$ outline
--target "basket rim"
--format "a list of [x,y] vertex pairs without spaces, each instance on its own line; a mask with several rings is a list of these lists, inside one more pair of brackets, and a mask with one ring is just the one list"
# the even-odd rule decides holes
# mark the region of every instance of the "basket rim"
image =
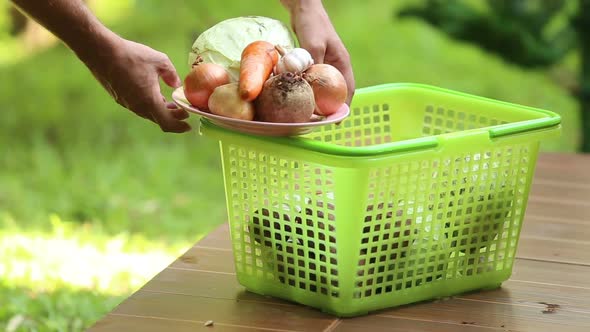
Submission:
[[[441,145],[446,136],[457,135],[456,133],[441,134],[367,146],[345,146],[317,140],[305,136],[283,137],[275,137],[261,136],[233,131],[215,125],[205,118],[201,118],[201,134],[203,134],[203,129],[220,133],[251,138],[267,142],[273,142],[298,148],[336,156],[377,156],[390,153],[436,148]],[[509,123],[462,131],[458,133],[479,132],[488,132],[490,139],[546,130],[560,130],[561,116],[554,112],[543,109],[507,102],[431,85],[419,83],[386,83],[357,89],[355,93],[371,93],[389,90],[426,90],[463,97],[495,104],[506,107],[513,107],[543,115],[543,117],[528,120]]]

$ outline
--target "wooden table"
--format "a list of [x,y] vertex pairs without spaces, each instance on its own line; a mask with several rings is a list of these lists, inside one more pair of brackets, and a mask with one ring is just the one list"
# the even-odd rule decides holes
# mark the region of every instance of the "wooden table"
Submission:
[[[310,308],[247,292],[237,283],[234,269],[227,225],[223,225],[197,244],[91,328],[91,331],[280,331],[525,331],[590,331],[590,156],[559,154],[543,154],[539,159],[519,245],[512,277],[496,290],[471,293],[441,301],[433,301],[383,310],[368,316],[350,319],[339,319]],[[213,326],[204,326],[206,321],[213,321]]]

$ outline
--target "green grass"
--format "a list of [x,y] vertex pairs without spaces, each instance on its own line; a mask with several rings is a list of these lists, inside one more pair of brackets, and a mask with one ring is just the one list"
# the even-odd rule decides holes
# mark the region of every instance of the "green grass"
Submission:
[[17,327],[21,330],[38,330],[61,331],[81,330],[97,318],[98,314],[108,312],[128,294],[141,286],[152,276],[168,265],[170,261],[188,248],[177,245],[173,246],[147,239],[140,234],[132,235],[125,233],[115,236],[107,235],[100,229],[88,223],[82,227],[74,223],[61,220],[57,215],[51,215],[48,221],[51,226],[51,232],[24,231],[5,215],[2,224],[0,250],[6,257],[0,263],[2,304],[0,312],[5,330],[9,331]]
[[3,324],[6,331],[82,331],[86,329],[89,322],[96,320],[98,313],[107,312],[124,299],[123,295],[115,296],[102,294],[94,291],[72,289],[66,286],[53,292],[33,291],[29,288],[22,288],[0,283],[2,295],[5,299],[0,310],[0,316],[8,318]]
[[[21,331],[77,331],[89,326],[144,283],[180,253],[225,219],[223,184],[217,144],[193,132],[183,135],[164,134],[152,124],[137,117],[114,103],[72,53],[60,45],[40,54],[28,57],[3,30],[0,34],[0,148],[0,304],[0,330],[10,328]],[[579,129],[577,105],[545,72],[527,71],[507,64],[472,46],[453,41],[423,23],[414,20],[394,21],[394,10],[411,1],[388,2],[375,0],[363,1],[325,2],[334,23],[351,54],[358,87],[391,82],[420,82],[555,111],[563,115],[563,137],[543,144],[544,151],[573,151],[577,150]],[[243,15],[263,15],[289,21],[278,1],[219,2],[213,1],[113,1],[99,1],[98,14],[117,32],[127,38],[144,43],[169,55],[181,75],[186,74],[188,49],[201,31],[223,19]],[[164,87],[164,93],[170,96],[171,90]],[[196,128],[197,118],[190,121]]]

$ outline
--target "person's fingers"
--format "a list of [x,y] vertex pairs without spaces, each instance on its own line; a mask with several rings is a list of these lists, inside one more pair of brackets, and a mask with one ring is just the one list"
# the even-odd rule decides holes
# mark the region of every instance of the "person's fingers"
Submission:
[[185,110],[181,108],[173,102],[166,102],[166,108],[172,113],[173,117],[179,120],[183,120],[188,118],[189,117],[189,113]]
[[347,82],[348,93],[347,95],[346,104],[350,106],[351,103],[355,93],[355,81],[351,70],[350,68],[348,74],[344,74],[345,79]]
[[187,123],[178,119],[176,119],[172,113],[168,111],[162,111],[162,109],[156,110],[152,113],[156,120],[162,131],[170,133],[183,133],[191,130],[191,126]]
[[159,126],[159,124],[158,122],[152,113],[148,111],[147,113],[144,113],[143,117],[154,123]]
[[[327,44],[314,36],[315,32],[311,31],[308,31],[308,29],[300,29],[297,35],[300,43],[300,47],[308,51],[312,57],[315,63],[319,64],[324,62]],[[314,37],[308,38],[313,35]]]
[[189,124],[180,120],[175,117],[170,109],[168,109],[166,103],[160,99],[159,87],[156,83],[150,96],[146,98],[140,106],[138,106],[140,112],[150,115],[153,119],[160,127],[165,132],[182,133],[191,130],[191,128]]
[[175,68],[168,57],[162,53],[162,57],[157,65],[158,74],[168,86],[175,88],[179,88],[182,84],[180,79],[177,73]]
[[156,123],[154,119],[152,117],[145,113],[136,112],[134,113],[141,117],[148,120],[152,121],[152,122]]
[[347,85],[347,95],[346,102],[350,107],[350,104],[354,95],[355,91],[355,81],[352,69],[352,68],[349,61],[347,65],[341,65],[337,67],[340,70],[344,77]]
[[176,103],[172,102],[166,102],[166,107],[169,109],[178,109],[179,107]]
[[180,109],[174,109],[170,110],[170,111],[174,118],[175,118],[178,120],[184,120],[188,118],[189,116],[189,114],[186,110],[182,109],[178,108]]
[[329,50],[328,48],[329,58],[327,53],[326,59],[326,63],[332,65],[341,72],[346,82],[347,86],[347,97],[346,102],[349,106],[355,91],[355,81],[349,54],[345,49],[332,52],[330,48]]
[[137,115],[156,124],[158,124],[157,120],[155,118],[149,111],[149,107],[145,101],[143,104],[141,103],[137,105],[127,105],[129,104],[121,105],[130,110]]
[[314,61],[314,63],[319,64],[324,63],[324,60],[326,51],[326,47],[321,45],[322,44],[311,44],[311,45],[304,47],[310,54],[312,57]]
[[350,64],[347,65],[343,63],[339,62],[335,62],[331,64],[339,70],[342,74],[346,82],[347,88],[347,95],[346,102],[349,106],[350,104],[355,92],[355,82],[353,72],[351,67]]

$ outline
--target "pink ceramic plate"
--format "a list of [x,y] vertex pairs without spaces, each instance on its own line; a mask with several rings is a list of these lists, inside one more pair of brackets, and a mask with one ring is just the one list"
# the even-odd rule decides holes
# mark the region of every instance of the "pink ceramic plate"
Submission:
[[350,114],[349,106],[345,104],[335,113],[326,117],[319,117],[314,121],[302,123],[275,123],[256,121],[252,121],[229,118],[202,111],[191,105],[186,99],[184,94],[183,87],[179,87],[173,92],[172,97],[175,103],[189,112],[197,114],[207,119],[214,124],[224,128],[241,132],[258,135],[271,136],[292,136],[308,134],[313,131],[315,127],[341,122]]

